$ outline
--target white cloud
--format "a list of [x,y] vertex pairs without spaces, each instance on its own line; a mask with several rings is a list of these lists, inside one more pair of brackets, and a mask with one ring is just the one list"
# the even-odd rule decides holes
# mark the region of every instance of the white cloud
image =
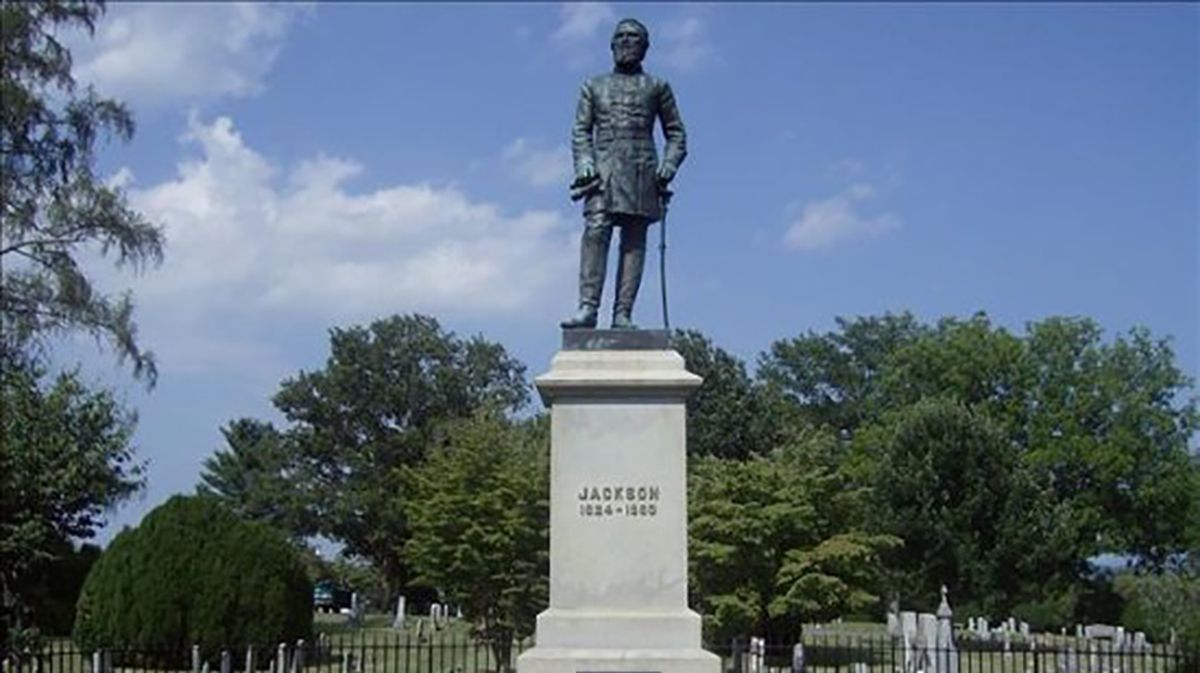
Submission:
[[518,178],[534,187],[543,187],[551,185],[564,185],[568,183],[573,171],[573,162],[570,148],[564,144],[560,144],[551,149],[542,149],[535,147],[527,138],[518,138],[508,145],[502,153],[502,161]]
[[691,71],[716,58],[715,48],[708,42],[705,22],[699,16],[689,16],[667,25],[661,30],[662,40],[657,40],[652,36],[652,45],[656,42],[660,42],[663,50],[662,60],[669,66],[680,70]]
[[224,3],[170,3],[166,4],[112,3],[97,27],[94,40],[82,34],[72,36],[71,46],[75,59],[75,77],[93,84],[103,93],[139,105],[155,105],[221,96],[248,96],[259,92],[279,53],[287,33],[296,18],[312,8],[294,4]]
[[184,141],[200,148],[200,156],[179,163],[176,178],[147,188],[127,188],[132,206],[165,226],[168,256],[162,268],[141,280],[134,290],[149,311],[163,311],[196,325],[228,310],[237,309],[270,318],[364,319],[395,312],[420,311],[448,315],[519,313],[563,304],[577,253],[573,229],[557,211],[528,211],[510,216],[494,205],[473,200],[453,186],[398,184],[358,194],[344,184],[364,169],[351,160],[317,156],[284,172],[249,146],[226,117],[207,123],[193,117]]
[[555,41],[567,43],[575,43],[588,41],[594,37],[599,29],[614,22],[616,17],[612,8],[608,3],[598,2],[569,2],[562,4],[560,12],[560,23],[552,36]]
[[799,218],[791,224],[784,236],[784,243],[793,249],[808,250],[828,248],[837,243],[871,237],[896,228],[900,225],[899,219],[889,212],[872,217],[865,217],[857,211],[857,205],[871,198],[875,191],[867,184],[857,184],[829,198],[810,203],[803,207]]

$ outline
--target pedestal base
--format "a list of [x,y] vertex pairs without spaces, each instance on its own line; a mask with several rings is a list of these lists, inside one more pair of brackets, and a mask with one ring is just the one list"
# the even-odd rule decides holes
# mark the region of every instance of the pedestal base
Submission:
[[551,410],[550,607],[537,617],[536,646],[517,658],[518,673],[719,673],[720,658],[701,649],[701,618],[687,607],[686,450],[686,397],[701,381],[686,370],[680,354],[664,349],[647,333],[619,332],[597,336],[575,331],[581,342],[555,356],[550,372],[536,379],[538,390]]
[[603,649],[567,649],[539,647],[523,653],[518,660],[518,672],[523,673],[720,673],[720,659],[716,655],[697,649],[646,649],[625,649],[621,650]]

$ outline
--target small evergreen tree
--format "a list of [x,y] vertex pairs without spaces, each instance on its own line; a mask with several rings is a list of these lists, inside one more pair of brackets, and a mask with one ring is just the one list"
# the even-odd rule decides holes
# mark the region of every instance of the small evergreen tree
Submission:
[[177,655],[196,643],[209,657],[220,648],[288,641],[309,636],[312,626],[312,586],[297,552],[282,535],[262,524],[242,521],[212,497],[178,495],[148,514],[139,527],[122,531],[99,558],[85,583],[77,608],[74,637],[84,648],[119,647]]

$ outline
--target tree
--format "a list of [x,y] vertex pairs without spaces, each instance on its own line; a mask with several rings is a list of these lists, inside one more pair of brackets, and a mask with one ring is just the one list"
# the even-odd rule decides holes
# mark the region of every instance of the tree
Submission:
[[312,626],[312,586],[297,552],[280,533],[264,525],[239,519],[213,498],[200,496],[175,496],[149,513],[136,528],[123,530],[105,550],[87,578],[78,605],[74,638],[85,650],[120,647],[161,655],[167,662],[178,663],[195,643],[210,658],[222,648],[239,648],[249,644],[260,646],[309,637]]
[[688,454],[739,459],[768,452],[779,435],[780,417],[787,408],[772,404],[764,387],[758,385],[747,375],[744,362],[713,344],[711,340],[696,330],[675,330],[671,336],[671,347],[683,355],[688,370],[704,379],[702,385],[687,399],[687,420]]
[[825,425],[840,433],[850,434],[864,422],[875,417],[881,404],[880,378],[888,366],[888,360],[899,347],[913,342],[928,332],[928,328],[918,322],[911,313],[889,314],[879,317],[836,318],[839,331],[826,334],[809,333],[792,339],[775,341],[760,358],[758,375],[763,382],[795,404],[806,420],[815,425]]
[[310,513],[311,497],[307,495],[296,451],[286,443],[292,438],[281,433],[270,423],[243,417],[221,429],[228,448],[217,452],[205,461],[197,493],[218,498],[232,511],[245,519],[263,522],[287,534],[298,544],[316,532],[317,525]]
[[3,602],[0,611],[4,650],[19,646],[32,634],[28,629],[34,621],[30,592],[37,584],[31,579],[63,550],[63,540],[92,537],[103,521],[104,512],[137,491],[142,485],[142,466],[134,461],[130,439],[135,421],[133,414],[122,408],[108,391],[92,391],[81,383],[77,372],[62,373],[51,381],[38,363],[11,353],[0,359],[0,478],[0,586]]
[[115,256],[116,264],[138,268],[162,260],[162,231],[129,207],[121,190],[98,179],[93,168],[97,140],[112,135],[127,141],[135,131],[131,115],[122,103],[98,96],[91,87],[79,93],[71,74],[71,55],[57,37],[63,29],[84,28],[90,33],[103,10],[101,2],[11,1],[0,3],[0,97],[4,102],[0,120],[0,292],[0,346],[5,350],[25,351],[46,346],[46,335],[77,329],[108,340],[119,356],[131,360],[134,372],[153,382],[155,375],[153,356],[138,346],[130,296],[110,297],[97,292],[76,258],[84,247]]
[[421,466],[406,470],[410,496],[405,503],[413,533],[405,549],[421,582],[440,589],[449,601],[462,607],[465,617],[473,621],[475,636],[489,645],[500,668],[508,670],[513,640],[533,634],[535,617],[548,603],[549,539],[549,435],[546,417],[515,425],[493,414],[484,413],[449,424],[444,441]]
[[443,330],[435,319],[417,314],[380,319],[368,325],[331,330],[329,358],[321,371],[301,373],[283,382],[273,402],[292,424],[286,445],[298,453],[305,493],[311,495],[311,511],[321,526],[321,533],[345,544],[344,553],[369,560],[380,570],[392,594],[409,582],[410,575],[403,551],[409,532],[404,503],[407,496],[401,468],[422,462],[436,425],[443,420],[468,417],[481,408],[515,412],[529,400],[523,365],[506,353],[503,347],[477,336],[465,340]]
[[1123,573],[1115,582],[1117,590],[1128,603],[1122,621],[1128,630],[1143,630],[1153,641],[1168,642],[1174,632],[1185,653],[1193,659],[1200,657],[1200,559],[1163,573]]
[[792,641],[801,621],[827,618],[872,606],[880,601],[881,553],[899,541],[889,536],[867,534],[861,526],[865,493],[850,482],[847,474],[841,471],[842,450],[831,434],[808,432],[790,438],[784,445],[764,456],[753,456],[743,461],[708,458],[694,459],[689,477],[689,517],[690,571],[692,602],[705,616],[705,627],[710,640],[720,640],[754,632],[773,639]]
[[[856,436],[856,449],[876,456],[870,481],[873,504],[871,518],[874,527],[905,540],[895,557],[891,578],[896,587],[903,587],[905,603],[932,611],[941,585],[947,585],[965,611],[979,610],[984,614],[1005,614],[1016,601],[1020,588],[1010,584],[1022,580],[1028,585],[1030,576],[1012,570],[1034,570],[1018,543],[1029,535],[1009,536],[1017,533],[1014,518],[1026,519],[1015,510],[1036,508],[1029,489],[1020,483],[1016,467],[1018,457],[1000,427],[981,412],[974,411],[953,400],[930,397],[887,415]],[[1038,585],[1048,591],[1060,573],[1038,576]]]

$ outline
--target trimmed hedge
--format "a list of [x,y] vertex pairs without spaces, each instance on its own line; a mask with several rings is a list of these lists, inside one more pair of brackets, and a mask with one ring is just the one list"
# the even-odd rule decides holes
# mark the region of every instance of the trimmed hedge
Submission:
[[137,528],[123,530],[108,546],[88,575],[77,605],[74,638],[83,648],[128,648],[142,651],[185,652],[198,643],[208,657],[220,648],[275,643],[309,637],[312,629],[312,587],[298,553],[280,534],[262,525],[241,520],[214,499],[202,496],[175,496],[148,514]]

